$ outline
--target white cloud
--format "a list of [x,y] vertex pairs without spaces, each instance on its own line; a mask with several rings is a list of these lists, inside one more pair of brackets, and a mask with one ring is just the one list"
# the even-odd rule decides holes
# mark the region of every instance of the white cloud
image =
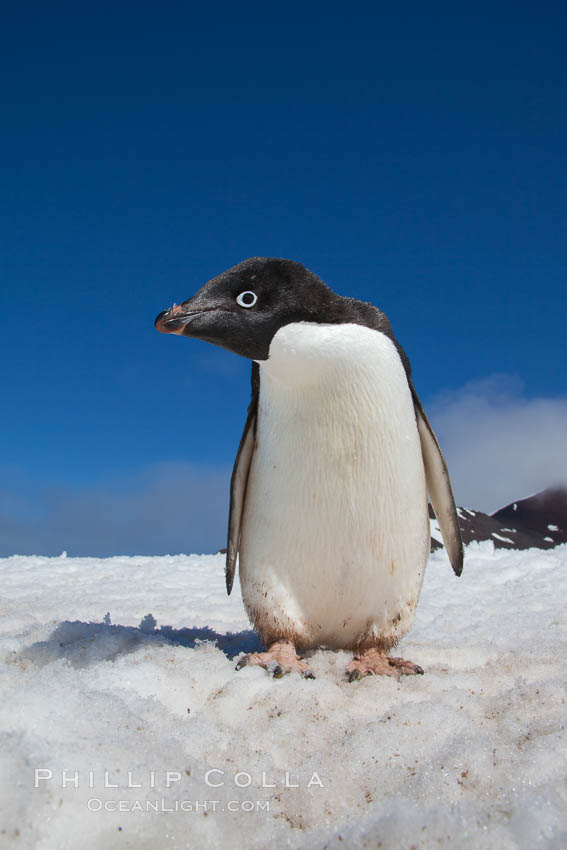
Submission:
[[428,404],[427,412],[438,437],[449,467],[457,503],[491,513],[506,504],[557,483],[567,484],[567,398],[525,398],[523,381],[513,376],[497,374],[484,379],[468,383],[455,392],[441,394]]

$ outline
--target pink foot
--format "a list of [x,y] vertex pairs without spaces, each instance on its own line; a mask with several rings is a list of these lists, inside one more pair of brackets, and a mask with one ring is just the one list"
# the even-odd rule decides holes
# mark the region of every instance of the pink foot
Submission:
[[268,651],[263,653],[249,653],[239,660],[236,669],[238,670],[247,665],[259,665],[270,671],[275,678],[281,678],[285,674],[295,670],[299,671],[304,678],[316,678],[308,666],[297,656],[294,645],[291,641],[283,640],[271,644]]
[[375,648],[371,648],[355,656],[346,669],[349,683],[368,675],[387,675],[399,680],[402,675],[415,675],[424,673],[423,669],[418,665],[400,658],[387,656],[385,651]]

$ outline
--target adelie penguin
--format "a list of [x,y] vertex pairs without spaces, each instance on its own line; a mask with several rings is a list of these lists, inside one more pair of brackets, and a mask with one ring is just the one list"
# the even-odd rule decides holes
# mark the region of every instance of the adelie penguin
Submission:
[[228,594],[232,588],[238,556],[242,594],[246,610],[268,651],[246,655],[242,663],[261,665],[278,675],[293,670],[313,676],[297,652],[322,647],[354,651],[346,672],[350,681],[368,674],[402,675],[424,672],[417,664],[388,654],[413,624],[430,548],[428,495],[434,509],[454,572],[462,574],[463,549],[449,475],[439,446],[413,385],[407,356],[395,338],[386,315],[370,304],[338,295],[299,262],[273,258],[250,258],[209,281],[190,299],[159,314],[155,323],[158,330],[204,340],[252,360],[252,396],[231,479],[226,578]]

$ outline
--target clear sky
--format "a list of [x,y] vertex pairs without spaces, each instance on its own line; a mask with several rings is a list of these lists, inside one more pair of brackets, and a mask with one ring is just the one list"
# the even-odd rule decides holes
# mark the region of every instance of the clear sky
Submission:
[[0,273],[2,318],[2,447],[0,497],[0,552],[93,554],[210,551],[224,544],[228,478],[248,402],[248,362],[201,342],[158,334],[152,325],[157,312],[192,295],[206,280],[250,255],[283,256],[301,261],[342,294],[372,301],[387,313],[412,362],[416,387],[438,430],[454,473],[457,501],[488,511],[567,474],[566,318],[567,216],[567,7],[538,5],[334,3],[25,3],[5,8],[0,29],[1,105]]

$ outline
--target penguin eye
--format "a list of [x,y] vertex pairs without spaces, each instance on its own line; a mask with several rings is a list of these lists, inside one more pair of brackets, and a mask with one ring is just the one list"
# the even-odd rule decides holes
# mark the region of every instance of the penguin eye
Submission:
[[245,291],[236,296],[236,301],[239,306],[246,308],[250,308],[254,306],[258,300],[257,296],[254,292],[250,291]]

